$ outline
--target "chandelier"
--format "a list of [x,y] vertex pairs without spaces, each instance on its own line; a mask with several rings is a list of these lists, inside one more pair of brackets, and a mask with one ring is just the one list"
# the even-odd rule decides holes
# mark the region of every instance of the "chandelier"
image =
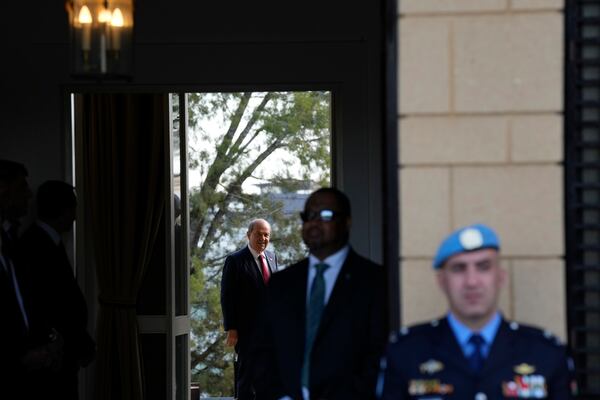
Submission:
[[66,6],[69,16],[70,34],[71,67],[72,73],[75,77],[94,78],[111,78],[115,79],[131,77],[133,61],[133,0],[118,0],[114,1],[102,0],[67,0]]

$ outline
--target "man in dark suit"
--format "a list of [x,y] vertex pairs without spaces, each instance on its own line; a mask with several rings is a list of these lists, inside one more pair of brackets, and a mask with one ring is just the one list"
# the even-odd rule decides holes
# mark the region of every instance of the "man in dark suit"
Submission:
[[273,275],[268,290],[267,301],[255,350],[266,367],[259,380],[262,399],[368,400],[374,398],[377,372],[387,333],[386,324],[386,289],[384,269],[353,251],[349,244],[351,221],[351,209],[349,200],[345,194],[335,188],[323,188],[312,193],[306,201],[302,219],[302,237],[310,252],[309,257]]
[[255,219],[249,225],[247,233],[248,245],[226,257],[221,284],[221,300],[224,328],[227,333],[226,344],[234,347],[237,354],[237,360],[235,366],[235,384],[236,398],[240,400],[255,399],[252,378],[252,371],[249,367],[251,361],[248,354],[255,327],[258,308],[264,297],[267,285],[273,272],[277,271],[277,258],[273,252],[266,250],[270,240],[271,230],[270,225],[265,219]]
[[47,181],[40,186],[37,193],[37,212],[38,220],[23,234],[18,246],[18,257],[27,277],[29,294],[33,305],[31,309],[35,321],[43,322],[43,326],[51,327],[61,344],[60,353],[54,355],[55,361],[32,374],[30,379],[35,381],[34,389],[42,396],[70,400],[78,399],[78,373],[80,368],[89,364],[94,356],[96,346],[87,331],[87,306],[83,295],[74,276],[61,236],[71,230],[75,219],[77,202],[73,187],[65,182],[57,181]]
[[26,353],[28,345],[29,322],[30,318],[26,309],[22,288],[22,280],[17,277],[14,262],[12,258],[14,242],[7,229],[11,225],[9,219],[14,215],[15,205],[26,214],[29,196],[23,195],[30,192],[26,180],[26,170],[21,164],[6,160],[0,160],[0,320],[2,327],[0,331],[0,391],[0,397],[7,397],[19,388],[22,370],[21,365],[21,359]]
[[28,173],[26,168],[23,164],[9,160],[0,160],[0,175],[2,175],[4,190],[1,213],[3,218],[1,228],[4,235],[4,252],[10,253],[18,240],[20,224],[20,219],[24,217],[27,213],[29,208],[29,202],[33,195],[27,181]]
[[7,160],[0,160],[0,316],[2,329],[0,329],[0,398],[17,398],[25,400],[35,397],[29,397],[29,379],[32,373],[52,364],[55,359],[52,355],[60,346],[52,332],[39,320],[32,311],[33,306],[32,299],[28,294],[29,283],[22,267],[17,260],[17,243],[20,220],[27,212],[32,193],[27,182],[27,170],[23,164]]
[[510,398],[540,398],[560,400],[571,398],[571,391],[577,389],[571,373],[572,363],[567,356],[565,347],[549,332],[505,320],[498,310],[499,293],[508,275],[499,262],[500,241],[494,231],[483,224],[476,224],[456,230],[442,242],[433,263],[438,283],[448,300],[449,312],[445,318],[403,329],[392,338],[382,370],[383,400],[416,399],[465,399],[486,400]]

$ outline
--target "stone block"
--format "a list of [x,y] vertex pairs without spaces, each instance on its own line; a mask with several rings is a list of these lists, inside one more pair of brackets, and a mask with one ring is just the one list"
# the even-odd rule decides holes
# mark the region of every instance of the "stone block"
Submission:
[[401,287],[402,325],[409,325],[434,319],[444,315],[447,310],[447,303],[445,297],[439,288],[436,281],[435,274],[431,266],[431,262],[422,260],[406,260],[402,262],[401,277]]
[[564,0],[510,0],[510,5],[511,9],[518,10],[541,10],[539,9],[548,10],[562,10],[564,7]]
[[450,225],[449,215],[450,177],[449,170],[445,168],[402,168],[399,175],[400,183],[399,182],[401,205],[400,213],[401,229],[401,253],[403,257],[423,256],[431,257],[436,248],[436,243],[448,232]]
[[561,162],[563,159],[563,117],[557,114],[555,115],[525,116],[515,117],[511,119],[511,160],[518,162]]
[[548,329],[564,341],[566,337],[566,289],[564,263],[558,259],[541,259],[537,260],[513,260],[512,278],[514,311],[516,320]]
[[505,318],[510,319],[514,318],[513,306],[512,297],[513,289],[511,279],[512,263],[508,260],[501,258],[500,262],[502,267],[507,271],[508,275],[505,285],[500,292],[499,303],[498,305]]
[[563,106],[563,32],[564,18],[561,13],[548,12],[464,17],[454,19],[454,35],[453,60],[454,104],[456,112],[562,111]]
[[399,114],[449,112],[449,24],[447,20],[436,18],[401,18],[399,29],[399,77],[398,81],[399,105]]
[[445,13],[468,12],[484,12],[504,10],[507,8],[507,0],[421,0],[400,0],[400,14],[425,13]]
[[508,158],[508,123],[506,117],[496,116],[473,116],[469,117],[408,117],[400,120],[400,136],[399,145],[400,163],[405,164],[434,164],[469,163],[493,163],[506,162]]
[[517,256],[560,256],[564,255],[563,190],[563,179],[561,167],[557,165],[534,166],[456,167],[453,172],[452,203],[453,222],[457,227],[476,222],[486,223],[496,229],[500,236],[504,255]]

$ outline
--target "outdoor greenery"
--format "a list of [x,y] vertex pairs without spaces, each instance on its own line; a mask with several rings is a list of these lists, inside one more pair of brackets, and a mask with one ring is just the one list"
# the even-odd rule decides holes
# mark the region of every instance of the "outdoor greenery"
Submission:
[[192,349],[191,353],[192,381],[199,383],[202,393],[213,396],[231,396],[233,392],[233,351],[225,346],[220,304],[220,282],[223,263],[227,254],[246,244],[247,223],[254,218],[266,218],[272,225],[271,248],[276,251],[280,265],[286,265],[304,256],[305,252],[300,235],[300,223],[297,211],[288,209],[290,201],[301,200],[314,188],[329,184],[331,164],[330,147],[331,123],[331,96],[329,92],[262,92],[189,94],[188,102],[190,132],[188,142],[188,160],[190,175],[194,172],[199,176],[197,185],[190,184],[190,232],[192,265],[191,290]]

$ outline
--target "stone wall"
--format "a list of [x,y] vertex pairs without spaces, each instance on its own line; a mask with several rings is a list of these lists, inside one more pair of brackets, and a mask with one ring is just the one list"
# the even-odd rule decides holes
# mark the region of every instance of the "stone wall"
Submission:
[[401,209],[401,255],[402,323],[407,324],[436,317],[446,312],[445,300],[436,286],[430,262],[439,242],[452,229],[474,222],[484,222],[498,230],[502,243],[502,263],[510,271],[510,281],[502,296],[501,305],[506,316],[523,322],[547,327],[564,339],[566,334],[566,308],[564,260],[563,145],[564,4],[562,0],[399,0],[399,166]]

